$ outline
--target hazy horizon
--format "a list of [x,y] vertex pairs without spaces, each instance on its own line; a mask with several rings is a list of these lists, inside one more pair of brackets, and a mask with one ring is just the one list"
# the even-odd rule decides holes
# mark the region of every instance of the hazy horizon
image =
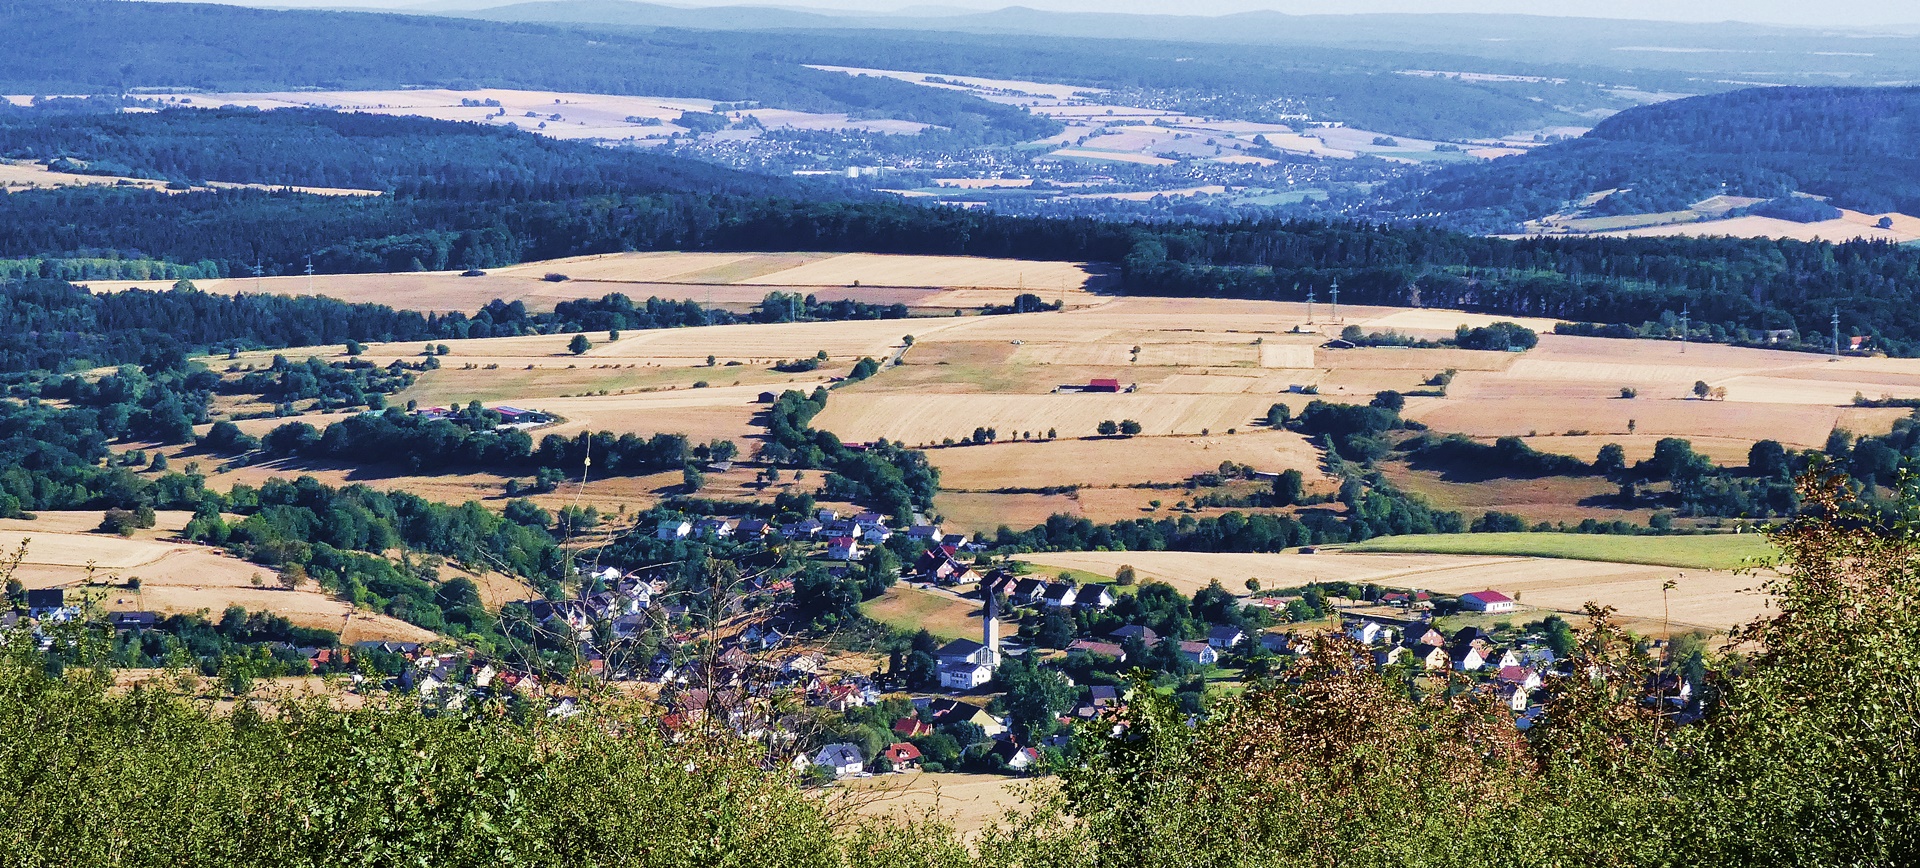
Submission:
[[[1699,0],[1681,5],[1667,0],[1563,0],[1548,10],[1535,0],[1191,0],[1171,9],[1161,0],[859,0],[672,0],[657,4],[687,8],[746,6],[871,13],[918,11],[982,12],[1016,6],[1052,11],[1215,16],[1255,11],[1270,11],[1307,15],[1354,15],[1388,13],[1490,14],[1704,23],[1733,21],[1761,24],[1877,30],[1920,26],[1920,9],[1874,0],[1839,0],[1813,5],[1799,0]],[[223,0],[149,0],[153,2],[211,2],[267,8],[370,8],[423,11],[486,8],[534,0]]]

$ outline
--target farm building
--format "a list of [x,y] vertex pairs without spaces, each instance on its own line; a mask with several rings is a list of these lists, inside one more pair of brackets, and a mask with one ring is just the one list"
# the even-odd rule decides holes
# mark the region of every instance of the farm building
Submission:
[[1494,590],[1486,590],[1465,594],[1460,597],[1460,603],[1463,608],[1471,611],[1489,613],[1506,613],[1515,611],[1516,603],[1511,597]]
[[1096,392],[1116,393],[1120,391],[1120,385],[1117,379],[1105,378],[1096,378],[1089,381],[1083,391]]

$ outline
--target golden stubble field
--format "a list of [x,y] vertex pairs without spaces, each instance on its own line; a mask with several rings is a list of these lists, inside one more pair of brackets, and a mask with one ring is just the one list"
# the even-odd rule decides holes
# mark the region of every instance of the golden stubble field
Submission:
[[[374,640],[428,641],[433,633],[382,614],[361,610],[328,595],[310,580],[294,591],[282,589],[274,570],[236,559],[214,549],[171,539],[191,516],[186,513],[162,513],[156,528],[129,538],[91,532],[103,514],[90,512],[46,512],[36,520],[0,519],[0,547],[11,553],[24,540],[28,551],[16,575],[29,588],[65,587],[74,592],[96,595],[100,606],[108,611],[147,610],[173,615],[206,611],[216,618],[227,606],[238,605],[252,611],[271,611],[300,626],[341,631],[343,642]],[[137,576],[142,584],[137,590],[124,587],[124,581]],[[88,586],[90,564],[96,585]],[[118,576],[119,582],[108,585],[109,576]]]
[[[1160,580],[1191,594],[1217,578],[1228,590],[1245,596],[1245,579],[1258,578],[1264,587],[1290,587],[1317,581],[1343,581],[1457,594],[1492,588],[1516,596],[1524,606],[1577,615],[1589,601],[1616,607],[1622,622],[1645,633],[1701,629],[1718,633],[1766,613],[1769,598],[1757,591],[1764,574],[1523,557],[1324,552],[1314,555],[1171,552],[1076,552],[1037,554],[1029,558],[1038,566],[1082,570],[1110,577],[1122,564],[1132,565],[1141,580]],[[1671,578],[1678,585],[1663,597],[1662,584]]]
[[[821,301],[854,300],[877,304],[903,304],[926,313],[942,314],[989,305],[1007,305],[1025,291],[1074,309],[1099,304],[1108,298],[1097,293],[1105,279],[1096,267],[1078,262],[986,259],[971,257],[792,252],[774,253],[638,252],[583,256],[506,266],[468,277],[456,271],[226,278],[193,281],[199,289],[218,294],[253,292],[325,296],[349,302],[383,304],[406,310],[473,313],[495,299],[522,302],[533,312],[551,311],[558,302],[621,293],[639,302],[651,297],[694,301],[737,311],[752,309],[772,290],[810,295]],[[130,288],[165,289],[170,280],[88,281],[93,292],[114,292]],[[565,275],[565,281],[548,281],[548,275]],[[0,170],[0,183],[10,177]]]

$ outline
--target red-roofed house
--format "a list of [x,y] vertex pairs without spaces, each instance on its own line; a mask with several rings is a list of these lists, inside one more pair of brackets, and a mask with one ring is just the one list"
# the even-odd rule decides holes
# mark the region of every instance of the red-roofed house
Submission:
[[1089,392],[1111,392],[1116,393],[1120,391],[1120,384],[1117,379],[1107,378],[1095,378],[1090,380],[1085,390]]
[[1473,611],[1487,613],[1509,613],[1515,610],[1516,602],[1510,597],[1493,589],[1461,595],[1460,602],[1463,608]]
[[892,728],[893,732],[907,738],[921,737],[933,733],[933,727],[926,722],[915,717],[904,717],[895,722]]
[[914,745],[902,742],[890,745],[882,751],[881,758],[889,762],[896,771],[910,769],[916,767],[922,759],[921,753]]

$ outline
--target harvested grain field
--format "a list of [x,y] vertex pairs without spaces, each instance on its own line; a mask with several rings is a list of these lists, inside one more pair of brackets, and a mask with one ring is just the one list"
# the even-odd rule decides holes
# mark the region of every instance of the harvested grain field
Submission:
[[972,836],[1001,819],[1008,811],[1029,808],[1031,801],[1025,790],[1043,783],[1030,779],[974,774],[913,772],[896,775],[881,775],[838,783],[835,787],[837,794],[844,794],[862,815],[919,821],[931,813],[948,823],[963,836]]
[[1266,471],[1298,469],[1314,482],[1324,482],[1318,452],[1299,434],[1264,429],[1232,435],[1006,442],[986,445],[929,450],[928,457],[940,471],[943,489],[976,490],[1062,486],[1097,486],[1180,482],[1197,473],[1215,471],[1224,460]]
[[[27,540],[27,554],[15,576],[30,588],[63,587],[94,596],[105,611],[148,610],[170,615],[205,610],[216,614],[233,605],[284,616],[299,626],[343,631],[343,642],[367,639],[430,640],[433,633],[379,613],[360,611],[328,595],[310,582],[297,590],[280,590],[275,572],[196,544],[150,539],[133,539],[71,530],[76,527],[98,525],[102,513],[50,513],[41,521],[9,520],[0,523],[0,548],[10,551]],[[125,580],[138,577],[142,583],[137,590],[124,587]]]
[[883,437],[912,444],[938,443],[946,438],[963,438],[976,427],[993,427],[1004,437],[1016,432],[1043,432],[1053,428],[1062,437],[1092,436],[1102,420],[1134,420],[1140,423],[1146,435],[1193,435],[1232,428],[1249,428],[1265,414],[1273,399],[1258,395],[1076,394],[1040,395],[976,395],[960,401],[945,395],[876,394],[854,391],[835,395],[816,423],[850,441],[869,441]]
[[[193,281],[199,289],[218,294],[253,292],[318,296],[423,311],[472,313],[494,300],[521,301],[533,312],[551,311],[557,302],[620,293],[640,302],[650,297],[695,301],[741,311],[753,308],[771,291],[797,292],[824,301],[852,300],[946,311],[1010,304],[1019,293],[1030,292],[1073,309],[1098,304],[1108,298],[1094,293],[1106,283],[1101,268],[1084,263],[940,256],[792,252],[756,253],[645,252],[590,255],[512,265],[469,277],[455,271],[227,278]],[[172,280],[88,281],[93,292],[113,292],[133,288],[164,289]]]
[[[1266,587],[1290,587],[1314,581],[1350,581],[1455,594],[1493,588],[1519,597],[1523,605],[1574,614],[1590,601],[1616,607],[1629,627],[1654,634],[1695,629],[1719,632],[1765,613],[1768,597],[1753,591],[1763,578],[1729,571],[1518,557],[1411,554],[1375,554],[1328,552],[1314,555],[1165,552],[1075,552],[1031,556],[1036,565],[1084,570],[1110,576],[1122,563],[1134,566],[1140,578],[1165,581],[1190,594],[1217,578],[1228,590],[1240,593],[1246,578],[1259,578]],[[1680,585],[1662,598],[1661,584],[1674,578]]]

